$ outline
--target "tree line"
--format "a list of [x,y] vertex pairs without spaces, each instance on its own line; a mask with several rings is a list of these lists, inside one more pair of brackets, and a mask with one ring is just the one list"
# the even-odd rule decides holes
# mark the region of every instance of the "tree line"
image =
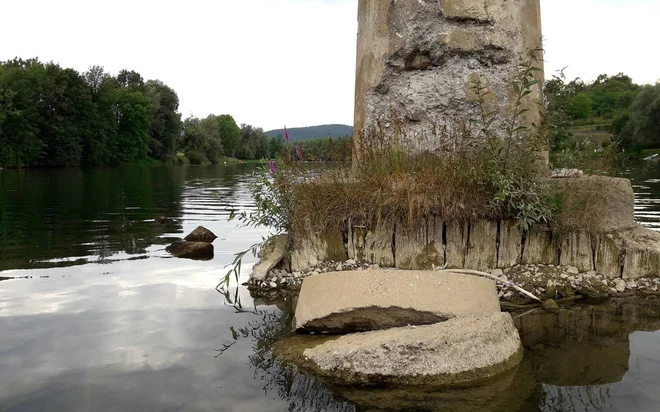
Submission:
[[125,69],[113,76],[98,65],[83,73],[52,63],[43,63],[36,59],[17,59],[0,62],[0,167],[39,167],[104,166],[145,161],[208,163],[219,162],[225,156],[247,159],[270,158],[283,149],[283,141],[269,138],[262,129],[247,125],[238,126],[231,115],[212,115],[202,119],[192,117],[182,121],[176,92],[159,80],[146,80],[137,72]]
[[545,83],[545,92],[547,103],[547,121],[551,146],[553,150],[560,151],[573,144],[571,127],[589,124],[603,124],[612,134],[620,150],[638,150],[650,148],[660,148],[660,83],[653,85],[639,85],[634,83],[630,77],[622,73],[613,76],[601,75],[593,82],[588,83],[578,78],[568,82],[561,72]]

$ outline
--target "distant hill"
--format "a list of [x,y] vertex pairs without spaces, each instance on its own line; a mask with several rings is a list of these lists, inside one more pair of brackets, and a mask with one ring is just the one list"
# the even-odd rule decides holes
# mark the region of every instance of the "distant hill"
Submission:
[[[353,128],[352,126],[337,124],[333,124],[329,125],[325,125],[295,128],[288,128],[289,136],[291,141],[300,141],[331,136],[335,138],[341,137],[353,134]],[[279,135],[284,136],[284,129],[266,131],[267,136],[276,137]]]

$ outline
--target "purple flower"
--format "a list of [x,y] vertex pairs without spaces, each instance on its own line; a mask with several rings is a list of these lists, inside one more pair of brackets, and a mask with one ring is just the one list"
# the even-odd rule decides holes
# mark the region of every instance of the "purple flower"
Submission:
[[270,172],[273,176],[276,172],[276,170],[275,163],[272,161],[274,160],[270,160],[268,164]]
[[298,157],[298,158],[301,162],[303,159],[303,155],[302,151],[299,146],[300,145],[296,145],[296,153]]
[[287,129],[286,126],[284,126],[284,130],[285,140],[288,144],[289,142],[289,134]]

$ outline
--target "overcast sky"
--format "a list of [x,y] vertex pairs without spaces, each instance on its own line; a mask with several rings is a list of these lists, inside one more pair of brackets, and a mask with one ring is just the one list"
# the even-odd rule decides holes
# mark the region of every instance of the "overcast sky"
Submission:
[[[357,0],[20,0],[0,0],[0,60],[35,57],[84,71],[91,65],[101,65],[113,74],[123,68],[139,71],[146,79],[160,79],[178,92],[183,116],[231,113],[239,123],[247,123],[267,129],[333,123],[353,124]],[[567,65],[567,76],[593,80],[600,74],[628,73],[637,83],[653,83],[660,78],[660,59],[657,47],[659,32],[660,0],[541,0],[545,39],[547,76]]]

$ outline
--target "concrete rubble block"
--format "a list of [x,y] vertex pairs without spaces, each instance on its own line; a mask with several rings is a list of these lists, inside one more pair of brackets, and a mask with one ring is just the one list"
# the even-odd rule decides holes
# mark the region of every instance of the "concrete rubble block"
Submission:
[[345,261],[348,257],[345,245],[343,232],[340,229],[336,228],[319,235],[308,229],[305,233],[295,234],[294,238],[293,249],[291,253],[291,271],[301,271],[316,265],[324,261]]
[[310,276],[304,280],[300,293],[295,315],[294,328],[299,331],[316,332],[345,333],[383,329],[408,325],[418,325],[435,323],[458,317],[475,316],[500,312],[500,306],[494,282],[488,279],[472,276],[423,271],[367,270],[326,273]]
[[288,235],[279,235],[270,238],[259,253],[259,262],[253,266],[251,277],[252,281],[261,281],[265,279],[270,271],[280,264],[287,254],[288,250],[288,243],[289,239]]
[[441,219],[433,216],[426,218],[422,221],[414,228],[408,228],[405,223],[397,224],[397,228],[395,238],[395,251],[396,267],[401,269],[412,270],[424,270],[432,269],[434,266],[439,267],[444,265],[443,232],[443,223]]
[[590,235],[583,231],[570,233],[562,237],[561,246],[560,265],[574,266],[577,267],[580,272],[588,272],[594,270],[594,250],[592,244],[592,239]]
[[550,264],[554,265],[558,264],[559,255],[558,248],[553,239],[552,232],[548,230],[538,229],[533,229],[526,234],[525,242],[521,260],[523,264]]
[[511,267],[521,263],[522,255],[522,234],[516,226],[516,222],[511,220],[500,221],[500,235],[498,251],[498,267],[503,268]]
[[467,246],[468,236],[468,222],[451,221],[446,223],[446,264],[452,267],[464,268],[466,263]]
[[623,241],[625,255],[623,269],[623,279],[629,279],[660,276],[660,232],[655,231],[641,227],[635,227]]
[[498,223],[494,221],[482,220],[477,220],[470,223],[469,241],[466,253],[465,264],[465,268],[486,271],[497,266],[497,239]]
[[348,258],[363,262],[377,264],[382,267],[394,267],[394,255],[392,245],[392,240],[394,232],[394,222],[390,220],[384,220],[369,224],[358,222],[350,222],[348,236]]
[[562,197],[562,209],[556,218],[571,222],[575,222],[575,226],[582,226],[576,229],[586,230],[592,233],[609,233],[632,229],[636,224],[634,218],[634,195],[631,183],[628,179],[603,176],[586,175],[582,177],[554,179],[549,180],[554,186],[557,192]]
[[476,317],[461,318],[426,326],[393,328],[386,330],[347,335],[304,351],[305,358],[314,364],[321,374],[351,384],[378,383],[417,384],[421,383],[444,384],[456,384],[479,380],[495,376],[516,366],[522,358],[522,349],[519,335],[509,314],[498,312]]

